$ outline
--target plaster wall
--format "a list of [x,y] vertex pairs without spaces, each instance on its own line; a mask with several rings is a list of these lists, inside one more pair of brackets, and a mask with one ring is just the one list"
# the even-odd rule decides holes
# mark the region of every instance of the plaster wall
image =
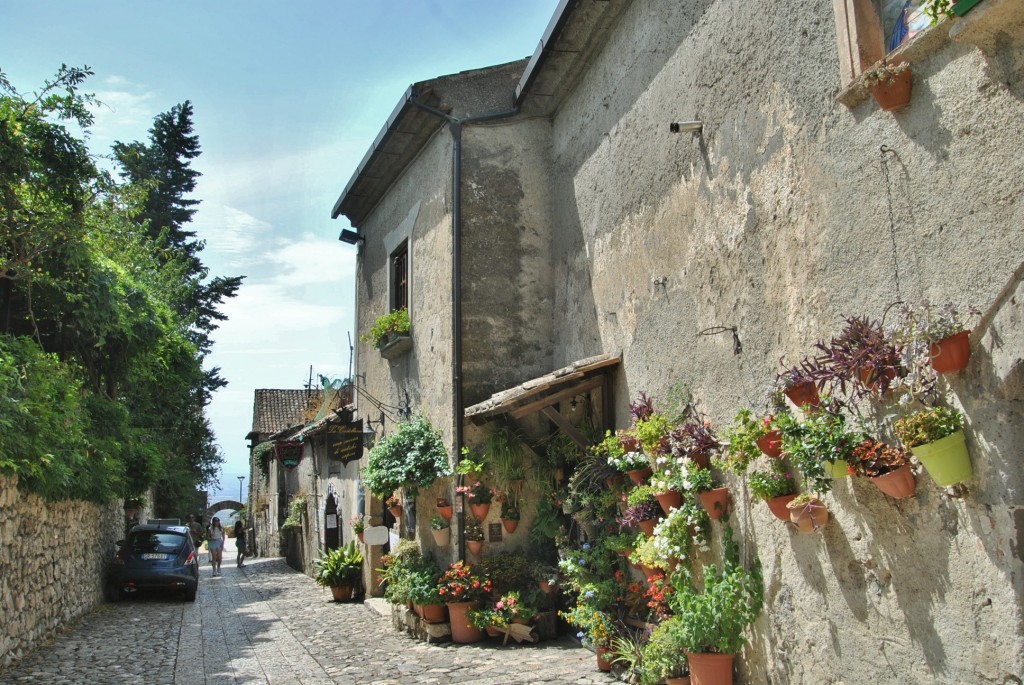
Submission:
[[[642,389],[657,398],[682,381],[714,424],[725,426],[742,406],[761,411],[782,357],[796,361],[836,329],[841,314],[882,318],[890,302],[923,298],[977,305],[984,313],[973,334],[975,356],[969,369],[944,381],[951,402],[964,407],[976,476],[963,493],[945,493],[921,473],[916,497],[896,504],[860,480],[842,480],[826,500],[835,518],[820,535],[799,536],[776,522],[762,503],[751,503],[741,481],[726,477],[734,496],[733,521],[749,555],[758,554],[765,565],[766,608],[738,665],[743,683],[1018,683],[1024,672],[1021,604],[1024,542],[1024,483],[1019,456],[1024,440],[1021,382],[1024,353],[1021,306],[1024,145],[1020,32],[997,28],[988,52],[946,39],[914,65],[914,94],[910,107],[894,116],[867,99],[850,109],[835,101],[841,87],[832,12],[792,0],[774,2],[636,0],[553,120],[554,268],[554,299],[555,367],[593,353],[623,349],[623,363],[615,385],[618,423],[627,423],[627,401]],[[669,134],[669,121],[703,119],[704,135]],[[734,354],[732,335],[698,335],[704,329],[735,326],[743,351]]]

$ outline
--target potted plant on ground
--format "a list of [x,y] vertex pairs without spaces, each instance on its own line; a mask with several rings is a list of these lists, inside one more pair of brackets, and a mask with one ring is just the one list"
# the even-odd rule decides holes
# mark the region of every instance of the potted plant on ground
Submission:
[[786,505],[790,515],[790,520],[801,533],[810,533],[819,531],[829,521],[829,512],[823,501],[816,495],[812,493],[803,493],[798,495]]
[[862,73],[861,78],[863,83],[869,90],[880,107],[886,111],[896,111],[908,105],[911,97],[912,75],[910,64],[905,61],[892,65],[883,59]]
[[664,682],[668,685],[689,683],[689,675],[688,664],[681,635],[680,618],[673,616],[659,623],[643,648],[640,672],[640,685],[660,685]]
[[618,631],[614,617],[608,612],[581,601],[574,607],[566,611],[560,611],[558,615],[565,619],[567,623],[579,629],[577,638],[588,643],[594,647],[597,657],[597,664],[600,671],[610,671],[612,666],[611,643]]
[[427,623],[443,623],[447,619],[445,603],[439,591],[439,571],[430,564],[426,564],[422,567],[411,573],[408,582],[408,599],[413,603],[416,614]]
[[314,579],[317,584],[330,588],[335,601],[347,601],[351,599],[354,587],[362,572],[363,554],[357,549],[354,541],[350,541],[347,545],[329,551],[313,561],[315,569]]
[[362,543],[364,540],[364,532],[367,525],[367,517],[357,514],[350,518],[350,524],[354,533]]
[[728,685],[732,683],[732,670],[734,655],[741,650],[745,642],[744,629],[755,621],[762,609],[764,589],[759,559],[754,559],[749,569],[740,564],[738,547],[734,541],[731,528],[726,527],[724,535],[723,565],[710,564],[704,568],[703,589],[697,588],[689,568],[684,565],[672,576],[676,591],[667,598],[678,621],[678,641],[687,656],[692,680],[701,685]]
[[482,550],[484,541],[484,531],[482,523],[478,520],[470,518],[466,520],[464,528],[464,536],[467,547],[472,554],[479,556]]
[[774,463],[768,471],[754,471],[748,474],[748,482],[750,489],[754,496],[764,500],[775,517],[784,521],[789,521],[790,517],[787,505],[796,497],[797,487],[791,473]]
[[518,526],[521,514],[518,504],[510,497],[507,496],[502,499],[500,517],[505,531],[510,534],[514,532]]
[[[536,612],[533,608],[528,606],[521,600],[519,591],[511,591],[505,593],[495,601],[477,609],[471,610],[469,614],[470,622],[479,629],[483,630],[492,629],[487,632],[492,635],[493,631],[499,634],[504,633],[506,643],[510,634],[510,626],[517,625],[528,626]],[[515,633],[517,641],[521,640],[531,632],[527,627]]]
[[450,521],[439,514],[432,515],[430,523],[431,533],[436,545],[442,547],[447,547],[450,543]]
[[383,499],[404,487],[408,495],[412,495],[432,484],[437,478],[451,475],[448,456],[440,432],[430,424],[429,420],[423,415],[416,415],[408,420],[399,423],[395,432],[379,440],[369,452],[367,465],[362,471],[363,481],[374,496]]
[[850,458],[850,466],[857,475],[866,477],[882,492],[894,498],[903,498],[913,495],[915,487],[915,478],[910,466],[909,458],[911,453],[907,449],[867,438],[855,447]]
[[456,487],[456,493],[464,495],[474,516],[481,521],[485,520],[490,510],[490,505],[493,495],[493,491],[487,486],[480,481],[474,481],[472,484]]
[[459,561],[450,565],[438,582],[439,594],[447,605],[450,617],[451,634],[453,642],[465,644],[479,641],[482,637],[482,633],[470,624],[468,614],[470,610],[478,607],[480,601],[486,599],[492,591],[492,581],[476,566]]
[[970,479],[973,471],[963,431],[964,417],[959,411],[943,407],[933,407],[916,412],[895,422],[894,431],[903,444],[920,460],[931,477],[939,486],[946,487]]

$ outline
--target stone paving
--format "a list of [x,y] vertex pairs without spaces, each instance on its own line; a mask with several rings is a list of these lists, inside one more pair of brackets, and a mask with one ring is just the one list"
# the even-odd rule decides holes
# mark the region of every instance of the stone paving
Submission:
[[423,684],[506,685],[538,683],[592,685],[616,682],[610,675],[597,671],[595,655],[568,638],[531,645],[500,646],[496,641],[473,645],[425,644],[391,628],[391,621],[361,603],[338,604],[309,578],[288,568],[282,559],[251,559],[240,571],[226,549],[222,577],[212,577],[209,565],[203,566],[199,596],[194,604],[176,597],[144,596],[101,606],[53,641],[0,675],[0,683],[35,683],[48,685],[135,684],[224,685],[266,683],[286,685],[348,685]]

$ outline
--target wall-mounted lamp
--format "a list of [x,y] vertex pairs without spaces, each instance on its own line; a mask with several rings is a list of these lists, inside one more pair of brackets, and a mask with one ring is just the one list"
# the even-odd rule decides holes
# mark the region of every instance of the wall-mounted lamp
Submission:
[[338,239],[346,244],[357,245],[365,241],[365,237],[354,230],[343,229]]
[[696,120],[692,121],[670,122],[670,132],[674,133],[687,132],[695,134],[700,134],[702,131],[703,125],[702,121]]

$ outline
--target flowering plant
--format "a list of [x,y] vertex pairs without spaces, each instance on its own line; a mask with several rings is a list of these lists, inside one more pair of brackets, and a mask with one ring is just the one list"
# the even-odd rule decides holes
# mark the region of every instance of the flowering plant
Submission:
[[669,559],[657,549],[655,538],[643,536],[644,538],[633,551],[629,557],[629,561],[633,564],[654,569],[668,570],[670,564]]
[[669,560],[674,559],[682,562],[687,561],[694,542],[702,553],[709,551],[708,533],[710,529],[710,518],[705,508],[688,498],[681,507],[675,508],[655,527],[653,541],[655,552],[662,558]]
[[467,518],[464,527],[464,538],[469,541],[484,541],[484,530],[482,524],[474,518]]
[[661,507],[654,495],[654,489],[650,486],[641,486],[630,491],[627,500],[627,506],[619,520],[620,526],[626,527],[635,526],[640,522],[649,520],[659,517],[662,513]]
[[580,639],[587,639],[596,647],[608,647],[617,632],[616,624],[612,615],[606,612],[594,609],[584,604],[579,604],[568,611],[560,611],[559,615],[565,619],[568,623],[580,629],[576,636]]
[[621,431],[616,435],[606,430],[605,438],[592,448],[592,453],[596,456],[604,458],[610,466],[623,473],[632,470],[642,468],[648,465],[647,459],[638,449],[638,442],[635,437],[626,432]]
[[529,620],[536,614],[535,610],[523,604],[518,591],[511,591],[502,596],[493,604],[483,608],[470,611],[469,616],[470,623],[479,629],[490,627],[504,628],[515,619]]
[[656,456],[654,466],[655,470],[650,480],[650,484],[656,493],[663,493],[673,490],[681,491],[685,489],[684,484],[688,476],[691,463],[690,459],[670,454],[663,454]]
[[702,468],[697,468],[691,469],[684,484],[685,491],[696,493],[708,492],[715,489],[716,485],[712,475],[710,469]]
[[867,439],[863,441],[854,448],[849,464],[852,471],[857,475],[869,477],[876,477],[896,470],[908,464],[911,453],[906,448],[890,445],[884,442]]
[[492,592],[492,581],[485,576],[479,568],[463,561],[459,561],[452,564],[442,575],[438,582],[438,593],[446,603],[475,601],[484,599]]
[[587,584],[598,582],[611,577],[615,561],[614,555],[604,546],[584,542],[579,547],[571,548],[565,548],[560,551],[561,557],[558,563],[559,570],[572,590],[578,592]]
[[442,530],[446,529],[450,527],[450,521],[446,519],[442,516],[438,514],[436,514],[431,517],[430,526],[432,530]]
[[436,507],[439,508],[449,507],[452,506],[449,500],[445,497],[436,497]]
[[350,518],[349,522],[353,530],[357,535],[364,532],[367,524],[366,517],[357,514]]
[[772,498],[794,493],[797,489],[792,474],[774,466],[770,471],[754,471],[749,474],[748,479],[750,489],[756,497],[767,500]]
[[457,486],[456,492],[463,495],[469,500],[471,504],[486,504],[491,502],[494,495],[494,492],[480,481],[476,481],[469,485]]

